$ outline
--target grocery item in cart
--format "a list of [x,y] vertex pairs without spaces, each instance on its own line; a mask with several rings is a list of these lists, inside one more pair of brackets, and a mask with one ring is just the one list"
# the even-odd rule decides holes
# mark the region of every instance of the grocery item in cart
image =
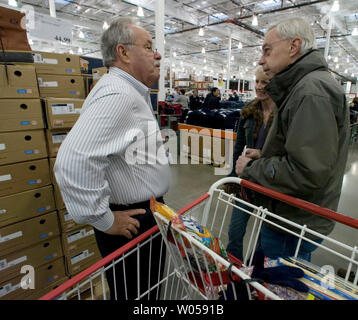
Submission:
[[[225,249],[221,242],[217,237],[213,237],[211,233],[208,229],[192,219],[184,217],[178,214],[168,206],[157,201],[152,196],[150,207],[153,213],[158,212],[170,221],[172,225],[176,227],[181,230],[188,232],[192,237],[213,251],[220,256],[229,261],[229,258]],[[218,271],[213,258],[209,255],[205,254],[205,255],[209,262],[209,271],[214,272]],[[183,241],[189,255],[190,254],[189,258],[193,263],[194,258],[191,254],[191,244],[184,236]],[[206,269],[203,261],[199,258],[199,264],[202,269]],[[219,263],[218,264],[219,270],[224,270],[223,266]],[[184,258],[185,254],[182,248],[181,252]],[[195,266],[195,263],[192,264]]]

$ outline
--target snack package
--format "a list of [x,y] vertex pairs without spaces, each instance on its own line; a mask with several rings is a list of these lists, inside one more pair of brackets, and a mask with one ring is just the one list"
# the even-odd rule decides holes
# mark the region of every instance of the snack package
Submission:
[[[173,210],[166,205],[156,201],[154,197],[151,197],[150,208],[153,213],[158,212],[173,223],[171,224],[181,230],[188,232],[191,236],[204,245],[212,250],[217,254],[222,257],[229,262],[229,259],[226,251],[220,240],[216,237],[213,237],[210,232],[206,227],[202,226],[196,221],[178,214]],[[209,262],[209,271],[214,272],[218,271],[216,267],[214,259],[210,255],[205,253],[205,255]],[[191,253],[191,245],[187,239],[183,236],[183,241],[186,248],[189,249],[187,252]],[[205,270],[205,265],[201,258],[199,262],[201,268]],[[223,268],[222,264],[218,263],[219,268],[222,272]],[[182,252],[183,257],[184,256],[185,252]],[[192,261],[191,257],[188,258]]]

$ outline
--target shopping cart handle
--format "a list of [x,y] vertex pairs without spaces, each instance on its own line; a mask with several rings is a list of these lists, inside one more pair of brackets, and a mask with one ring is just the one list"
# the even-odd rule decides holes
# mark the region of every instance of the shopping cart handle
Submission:
[[237,183],[245,187],[270,197],[281,201],[291,205],[305,210],[346,225],[356,229],[358,229],[358,220],[353,218],[334,211],[300,199],[290,196],[284,194],[252,182],[236,177],[228,177],[219,180],[213,184],[209,192],[211,193],[213,189],[223,184],[230,183]]

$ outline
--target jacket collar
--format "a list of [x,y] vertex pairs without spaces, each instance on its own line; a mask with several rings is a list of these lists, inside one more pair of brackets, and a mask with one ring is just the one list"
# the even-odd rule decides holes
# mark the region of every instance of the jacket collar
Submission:
[[311,72],[317,70],[328,70],[328,66],[324,58],[318,50],[312,50],[302,56],[293,63],[280,72],[276,74],[265,88],[267,92],[275,102],[279,109],[280,106],[294,86],[306,75]]

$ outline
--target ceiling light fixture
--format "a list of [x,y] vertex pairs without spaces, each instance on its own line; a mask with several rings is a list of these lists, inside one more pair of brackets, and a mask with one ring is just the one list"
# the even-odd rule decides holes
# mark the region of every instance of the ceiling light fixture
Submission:
[[335,63],[339,62],[338,61],[338,57],[335,57],[334,60]]
[[331,9],[332,12],[336,12],[339,11],[340,7],[339,9],[339,1],[336,0],[336,2],[335,0]]
[[18,4],[16,0],[8,0],[8,5],[14,7],[18,7]]
[[138,7],[137,14],[137,16],[143,17],[144,15],[144,13],[142,7]]
[[231,56],[231,61],[234,61],[234,56]]
[[358,28],[356,27],[355,27],[352,32],[352,36],[358,36]]
[[242,49],[243,46],[241,42],[239,42],[238,47],[238,49]]
[[206,54],[204,53],[206,52],[204,46],[201,51],[202,54]]
[[199,31],[199,36],[204,36],[204,32],[203,28],[200,28]]
[[173,55],[174,58],[175,56],[176,58],[177,54],[174,50]]
[[84,39],[85,37],[84,33],[81,31],[79,33],[79,38]]
[[206,63],[208,61],[204,58],[203,62]]
[[83,51],[81,47],[78,48],[78,53],[81,54],[83,53]]
[[258,26],[258,20],[256,15],[253,15],[252,24],[252,26]]
[[106,30],[110,27],[109,26],[106,20],[103,24],[103,29]]

